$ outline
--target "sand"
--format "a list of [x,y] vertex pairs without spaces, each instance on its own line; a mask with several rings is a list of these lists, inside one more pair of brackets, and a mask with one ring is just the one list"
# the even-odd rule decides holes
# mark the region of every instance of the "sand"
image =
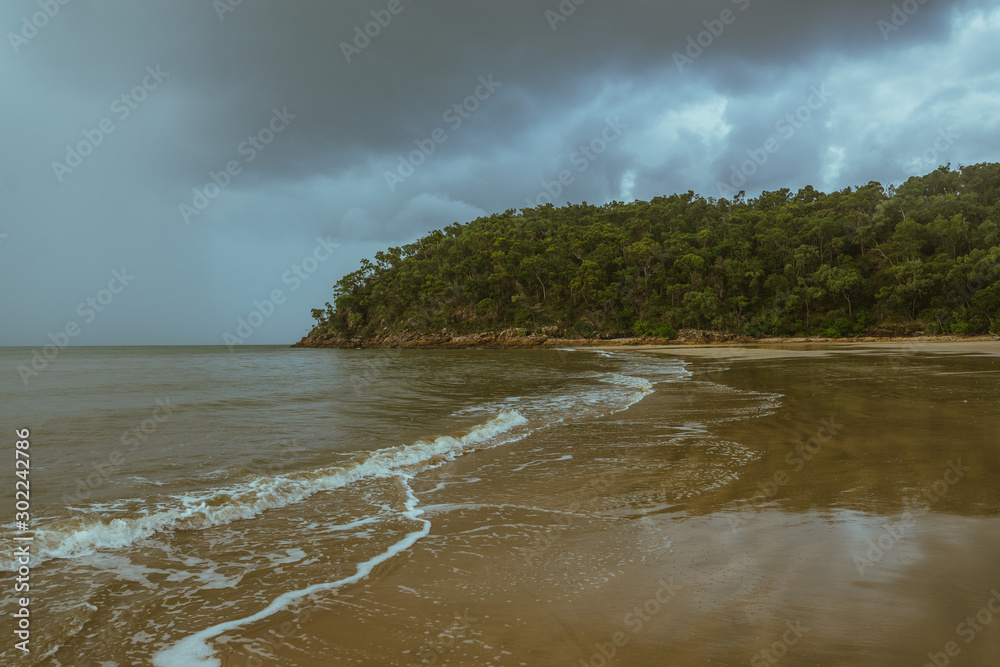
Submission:
[[234,644],[224,664],[369,665],[770,665],[917,666],[946,659],[962,665],[993,665],[1000,649],[1000,611],[1000,425],[995,400],[1000,383],[1000,343],[974,342],[612,347],[610,350],[689,358],[693,379],[666,385],[627,411],[548,431],[519,444],[465,456],[413,481],[432,533],[362,582],[244,630],[267,658],[248,663],[248,644]]

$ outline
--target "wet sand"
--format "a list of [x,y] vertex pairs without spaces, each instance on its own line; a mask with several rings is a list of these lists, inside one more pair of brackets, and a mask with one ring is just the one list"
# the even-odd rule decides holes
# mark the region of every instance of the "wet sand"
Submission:
[[656,392],[624,412],[554,427],[511,446],[472,453],[419,476],[411,484],[432,527],[430,534],[357,585],[320,595],[240,632],[215,646],[227,667],[250,664],[625,665],[995,665],[1000,651],[1000,421],[995,401],[1000,385],[1000,344],[970,343],[694,347],[642,349],[650,354],[688,357],[692,379],[657,385]]
[[967,340],[929,340],[917,339],[853,342],[821,342],[805,341],[797,342],[772,339],[755,343],[736,344],[672,345],[638,345],[597,347],[600,349],[622,351],[626,350],[665,353],[674,356],[725,359],[751,359],[811,356],[823,356],[835,354],[876,354],[891,357],[905,357],[920,353],[941,354],[982,354],[994,356],[1000,355],[1000,340],[971,339]]

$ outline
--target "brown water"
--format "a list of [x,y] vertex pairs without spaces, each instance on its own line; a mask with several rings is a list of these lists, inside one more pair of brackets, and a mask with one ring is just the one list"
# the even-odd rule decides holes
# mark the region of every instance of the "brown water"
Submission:
[[[35,566],[45,598],[33,611],[40,625],[74,612],[87,617],[58,636],[49,656],[27,664],[149,664],[155,654],[160,664],[289,665],[703,665],[997,665],[1000,654],[1000,345],[842,348],[799,346],[786,351],[695,348],[649,352],[464,351],[416,353],[381,365],[379,352],[365,352],[370,379],[365,403],[375,436],[370,442],[344,435],[327,451],[312,441],[310,453],[276,474],[326,479],[324,489],[247,517],[210,525],[176,525],[120,547],[97,545]],[[378,445],[403,444],[407,459],[380,462],[387,471],[341,479],[345,465],[329,463],[334,449],[370,465]],[[320,416],[297,411],[291,389],[282,411],[264,422],[318,433]],[[355,351],[306,351],[307,365],[356,363]],[[180,477],[159,480],[178,487],[157,500],[169,511],[172,496],[219,491],[205,482],[183,491]],[[272,476],[244,470],[236,482],[258,487]],[[441,435],[460,436],[479,433],[465,444],[441,448]],[[117,509],[135,488],[88,510]],[[430,398],[426,411],[413,396],[422,390]],[[258,378],[253,390],[267,394],[268,378]],[[327,396],[329,415],[344,401]],[[394,428],[406,439],[388,443]],[[231,503],[233,492],[212,502]]]

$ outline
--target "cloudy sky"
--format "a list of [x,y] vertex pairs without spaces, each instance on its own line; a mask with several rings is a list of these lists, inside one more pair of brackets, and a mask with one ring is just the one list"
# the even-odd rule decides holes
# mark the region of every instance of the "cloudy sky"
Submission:
[[406,243],[453,222],[541,203],[628,201],[692,190],[707,197],[811,185],[827,191],[875,181],[894,184],[942,165],[1000,160],[1000,7],[980,0],[910,0],[898,5],[870,0],[546,1],[377,0],[348,2],[239,0],[5,0],[0,7],[0,87],[0,278],[0,345],[43,346],[69,327],[72,344],[223,344],[226,334],[252,344],[293,343],[311,327],[310,309],[328,301],[333,283],[378,249]]

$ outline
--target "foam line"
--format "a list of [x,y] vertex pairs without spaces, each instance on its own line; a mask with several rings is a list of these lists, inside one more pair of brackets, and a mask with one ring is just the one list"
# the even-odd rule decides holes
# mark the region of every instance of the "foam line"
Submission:
[[251,482],[216,490],[200,496],[172,497],[167,500],[174,505],[144,515],[107,521],[93,520],[61,530],[36,529],[39,562],[55,558],[72,558],[89,555],[101,550],[114,550],[127,547],[142,539],[171,530],[200,530],[255,517],[267,511],[300,502],[319,492],[335,489],[363,479],[395,476],[405,469],[432,463],[436,459],[450,460],[481,444],[492,440],[527,421],[518,411],[507,410],[461,437],[442,436],[435,439],[376,451],[353,466],[335,466],[309,472],[259,478]]
[[153,664],[157,667],[221,667],[221,661],[214,657],[208,641],[231,629],[266,618],[284,609],[297,600],[315,593],[339,588],[363,580],[377,566],[409,548],[419,540],[429,534],[431,521],[421,518],[424,511],[418,507],[418,500],[408,483],[412,476],[400,474],[400,478],[407,494],[403,515],[422,524],[422,528],[408,534],[384,552],[360,564],[354,575],[337,581],[315,584],[302,589],[283,593],[273,600],[267,607],[247,617],[217,624],[183,639],[153,656]]

